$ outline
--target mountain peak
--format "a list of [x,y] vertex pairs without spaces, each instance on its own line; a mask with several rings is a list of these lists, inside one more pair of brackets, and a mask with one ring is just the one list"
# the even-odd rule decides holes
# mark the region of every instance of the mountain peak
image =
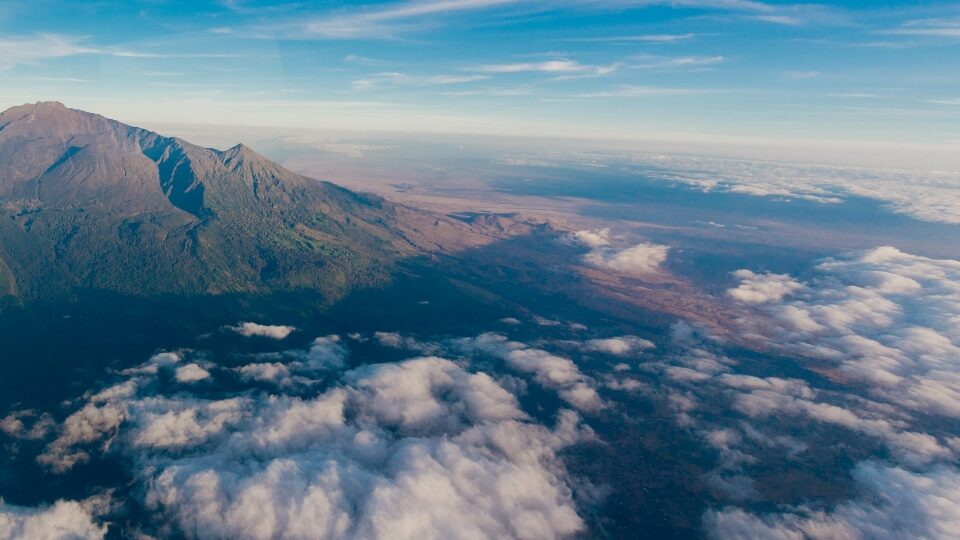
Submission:
[[33,107],[39,109],[68,109],[62,102],[56,101],[38,101],[33,104]]
[[240,143],[225,151],[215,151],[223,164],[229,171],[238,174],[250,183],[254,177],[269,178],[283,178],[288,182],[296,182],[295,177],[298,175],[292,174],[244,144]]
[[149,292],[208,293],[312,289],[332,298],[354,285],[386,280],[386,264],[412,250],[392,212],[381,203],[289,171],[241,143],[225,151],[204,148],[54,102],[41,102],[17,106],[0,113],[0,297],[13,290],[25,299],[67,293],[75,287],[144,295],[144,284],[149,284]]
[[242,143],[238,143],[238,144],[220,153],[224,160],[232,160],[240,158],[248,159],[256,157],[257,158],[262,157],[252,149]]
[[40,101],[33,103],[29,103],[22,105],[12,107],[1,113],[0,116],[5,117],[21,117],[29,115],[39,116],[40,115],[45,116],[52,115],[59,116],[72,113],[81,114],[86,114],[92,116],[97,116],[92,114],[69,108],[59,101]]
[[9,137],[34,137],[57,136],[63,137],[101,133],[118,127],[129,128],[117,122],[111,121],[100,115],[70,108],[57,101],[42,101],[13,107],[0,113],[0,133]]

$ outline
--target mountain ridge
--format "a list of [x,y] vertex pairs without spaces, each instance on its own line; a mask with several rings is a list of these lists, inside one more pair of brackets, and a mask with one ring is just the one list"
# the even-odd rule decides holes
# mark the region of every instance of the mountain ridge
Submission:
[[16,106],[0,113],[0,262],[0,283],[6,273],[13,276],[12,286],[0,287],[25,300],[71,295],[76,289],[96,289],[128,294],[211,294],[312,289],[333,300],[352,288],[389,281],[394,263],[405,257],[492,241],[499,233],[483,226],[392,203],[374,195],[356,193],[336,185],[293,173],[242,144],[223,150],[205,148],[50,101]]

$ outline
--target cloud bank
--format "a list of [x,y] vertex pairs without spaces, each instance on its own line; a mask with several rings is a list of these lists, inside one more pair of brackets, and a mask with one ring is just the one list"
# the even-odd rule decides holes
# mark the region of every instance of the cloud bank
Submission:
[[[271,353],[273,362],[259,362],[231,369],[189,361],[193,353],[163,353],[123,373],[125,378],[101,391],[87,395],[61,424],[38,461],[56,472],[67,471],[96,453],[120,458],[142,490],[141,501],[150,515],[142,525],[144,534],[198,538],[567,538],[586,527],[576,508],[559,450],[593,437],[573,410],[559,410],[551,427],[535,422],[520,408],[515,396],[490,376],[441,357],[419,357],[396,363],[367,365],[339,372],[347,353],[334,335],[317,339],[309,350]],[[574,403],[592,406],[597,397],[570,362],[487,334],[476,339],[477,345],[502,354],[522,371],[533,373]],[[100,538],[107,528],[79,512],[76,503],[60,503],[48,510],[0,510],[0,518],[38,528],[34,521],[71,523],[80,538]],[[258,389],[259,382],[271,382],[271,391]],[[241,387],[225,394],[214,387],[233,388]],[[305,384],[282,384],[297,377]],[[334,383],[317,383],[332,375]]]
[[28,508],[6,505],[0,499],[0,540],[42,539],[47,540],[101,540],[107,533],[106,525],[98,524],[88,508],[76,501],[58,501],[51,506],[43,508]]
[[916,412],[960,419],[960,302],[960,261],[930,259],[904,253],[892,247],[883,247],[825,261],[817,266],[819,274],[806,286],[779,275],[740,273],[742,284],[728,293],[735,298],[752,303],[763,297],[756,314],[745,317],[740,322],[753,335],[780,349],[835,366],[837,377],[866,385],[872,397]]
[[827,204],[838,204],[850,197],[863,197],[878,201],[891,211],[924,221],[960,224],[960,197],[956,188],[957,170],[917,171],[799,164],[689,156],[674,154],[654,154],[615,152],[577,153],[566,152],[562,154],[530,154],[504,157],[507,163],[558,166],[614,167],[623,172],[644,178],[682,184],[707,192],[729,192],[761,197],[775,197],[806,200]]
[[736,509],[709,512],[705,517],[705,524],[712,537],[727,540],[764,538],[789,540],[816,539],[857,539],[896,540],[907,538],[935,539],[953,537],[960,528],[960,473],[953,469],[942,468],[926,473],[915,473],[901,468],[885,466],[875,463],[864,463],[855,468],[854,477],[870,497],[842,503],[831,511],[806,507],[793,508],[790,512],[759,516]]
[[[665,373],[679,384],[714,385],[731,400],[731,408],[752,421],[768,422],[796,418],[857,433],[884,445],[890,453],[873,457],[894,462],[864,461],[856,465],[852,475],[862,494],[830,508],[813,505],[783,507],[773,514],[756,514],[732,507],[707,512],[703,522],[714,538],[948,538],[960,525],[960,471],[956,466],[960,445],[955,428],[960,410],[960,261],[938,260],[907,254],[888,246],[825,260],[816,266],[814,276],[804,284],[784,275],[737,271],[741,284],[727,293],[747,309],[734,323],[748,339],[759,341],[775,352],[798,358],[829,380],[829,385],[782,377],[758,377],[735,372],[735,362],[696,365],[689,354],[685,366],[667,366]],[[720,438],[704,431],[724,457],[727,478],[755,458],[745,452],[748,437],[758,438],[755,427],[743,428]],[[695,425],[701,392],[689,390],[690,403],[679,413]],[[797,448],[792,441],[783,441],[784,449]]]

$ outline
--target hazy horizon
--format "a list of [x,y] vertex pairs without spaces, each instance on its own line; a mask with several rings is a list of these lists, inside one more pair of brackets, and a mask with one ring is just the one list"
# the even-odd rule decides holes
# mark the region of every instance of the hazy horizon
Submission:
[[0,9],[0,71],[11,84],[0,90],[0,108],[41,100],[54,100],[129,122],[414,133],[541,137],[650,145],[741,157],[919,169],[957,170],[960,62],[955,52],[960,35],[960,9],[950,1],[906,6],[896,2],[835,2],[820,4],[715,0],[546,3],[532,0],[470,0],[379,2],[334,6],[239,1],[78,4],[44,0],[44,17],[33,17],[33,3],[7,2]]

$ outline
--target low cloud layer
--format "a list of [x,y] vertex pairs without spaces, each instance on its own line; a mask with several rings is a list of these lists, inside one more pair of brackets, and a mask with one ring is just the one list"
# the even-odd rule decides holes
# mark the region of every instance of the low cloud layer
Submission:
[[584,262],[592,266],[612,272],[627,275],[641,275],[656,272],[666,260],[669,250],[668,246],[649,243],[642,243],[627,247],[615,247],[609,229],[575,231],[563,237],[566,242],[583,246],[591,249],[583,257]]
[[584,260],[591,265],[617,273],[629,275],[639,275],[651,273],[657,271],[662,263],[666,261],[669,248],[666,246],[646,243],[642,243],[631,247],[619,250],[613,249],[603,249],[593,250],[584,256]]
[[601,338],[591,339],[583,342],[582,348],[587,351],[605,353],[617,356],[623,356],[636,355],[643,351],[654,349],[656,348],[655,344],[649,340],[633,336],[620,336],[609,338]]
[[[868,461],[858,464],[852,474],[863,494],[831,508],[814,506],[793,506],[772,514],[755,514],[735,507],[712,511],[705,516],[705,528],[716,538],[878,538],[947,538],[960,527],[960,471],[956,467],[960,444],[955,428],[960,412],[960,261],[929,259],[886,247],[844,255],[819,263],[810,279],[802,283],[784,275],[737,271],[741,283],[727,294],[744,306],[744,313],[734,323],[744,337],[778,353],[795,358],[827,379],[829,384],[782,377],[760,377],[737,373],[730,361],[665,368],[665,373],[679,384],[687,382],[718,388],[732,400],[730,407],[753,422],[806,420],[859,434],[887,447],[886,462]],[[750,462],[745,439],[759,433],[751,429],[704,432],[726,458],[727,478]],[[694,400],[681,414],[696,424],[698,404]],[[784,440],[784,451],[803,447]],[[699,390],[691,390],[688,396],[697,401]]]
[[834,366],[836,378],[864,384],[873,398],[920,413],[960,418],[960,289],[960,261],[937,260],[906,254],[890,246],[826,261],[817,266],[818,273],[807,286],[795,283],[780,275],[739,274],[743,282],[729,293],[735,298],[759,305],[755,313],[741,319],[741,326],[773,347]]
[[843,203],[849,197],[864,197],[878,201],[892,211],[925,221],[960,224],[960,197],[956,188],[956,171],[916,171],[793,164],[666,154],[566,152],[562,154],[545,154],[505,157],[507,163],[546,166],[570,166],[613,167],[649,179],[672,183],[681,183],[708,192],[736,193],[761,197],[775,197],[806,200],[827,204]]
[[867,497],[843,503],[831,510],[808,507],[795,507],[789,511],[760,516],[737,509],[710,512],[705,517],[705,524],[712,537],[725,540],[772,539],[792,540],[815,539],[855,539],[900,540],[905,538],[942,539],[954,537],[960,528],[960,471],[942,467],[926,473],[916,473],[901,468],[885,466],[875,463],[865,463],[858,466],[854,473],[855,480],[867,493]]
[[[427,337],[388,332],[317,337],[306,349],[251,354],[229,367],[216,365],[200,353],[173,350],[120,373],[117,383],[72,403],[68,417],[57,423],[40,411],[14,411],[0,421],[6,436],[44,441],[40,463],[54,472],[64,472],[96,456],[115,457],[128,464],[142,504],[153,516],[140,524],[145,534],[253,538],[325,536],[330,537],[568,537],[586,532],[583,509],[574,503],[574,489],[582,479],[570,475],[560,455],[575,445],[596,440],[583,417],[605,438],[611,418],[661,418],[690,441],[676,444],[705,467],[684,477],[710,505],[702,519],[703,531],[717,538],[942,538],[960,522],[960,441],[955,397],[960,394],[960,262],[928,259],[883,247],[822,260],[801,278],[741,270],[725,296],[731,310],[726,335],[680,321],[655,343],[636,335],[598,334],[596,328],[556,321],[544,327],[551,337],[522,342],[509,336],[539,330],[539,325],[506,325],[502,332],[463,338]],[[347,343],[417,357],[400,362],[354,367]],[[550,412],[535,421],[528,397]],[[47,509],[17,509],[18,514],[39,514]],[[93,526],[110,518],[90,513]]]
[[279,340],[284,339],[297,330],[296,327],[283,325],[266,325],[250,322],[242,322],[237,325],[229,329],[245,337],[262,337]]
[[523,373],[532,373],[537,382],[547,388],[557,391],[560,397],[578,409],[586,411],[596,411],[606,407],[597,393],[594,381],[582,373],[574,362],[567,358],[556,355],[542,349],[530,347],[522,343],[510,340],[503,335],[488,333],[474,338],[460,340],[456,343],[463,351],[484,353],[503,360],[512,368]]
[[[565,538],[584,530],[558,450],[593,437],[573,410],[559,410],[550,427],[535,422],[521,409],[514,395],[491,377],[444,358],[424,356],[392,364],[375,364],[338,372],[348,353],[335,335],[317,339],[308,350],[259,355],[263,361],[231,369],[204,364],[188,352],[159,354],[140,366],[124,371],[124,380],[84,398],[60,425],[39,461],[56,473],[67,471],[96,453],[121,458],[143,490],[141,502],[152,516],[142,525],[144,534],[201,538]],[[532,373],[573,402],[594,407],[599,399],[570,362],[492,335],[475,338],[475,345],[505,357],[521,371]],[[0,519],[17,519],[23,528],[33,521],[70,520],[71,526],[88,525],[74,536],[98,539],[106,529],[72,502],[41,510],[0,509]],[[232,387],[244,383],[271,383],[271,392],[244,387],[225,395],[212,386]],[[335,383],[319,385],[318,381],[332,375]]]
[[108,526],[97,523],[89,508],[83,504],[73,501],[58,501],[49,507],[37,508],[26,508],[4,504],[0,499],[0,540],[21,540],[25,539],[50,540],[99,540],[105,537]]

